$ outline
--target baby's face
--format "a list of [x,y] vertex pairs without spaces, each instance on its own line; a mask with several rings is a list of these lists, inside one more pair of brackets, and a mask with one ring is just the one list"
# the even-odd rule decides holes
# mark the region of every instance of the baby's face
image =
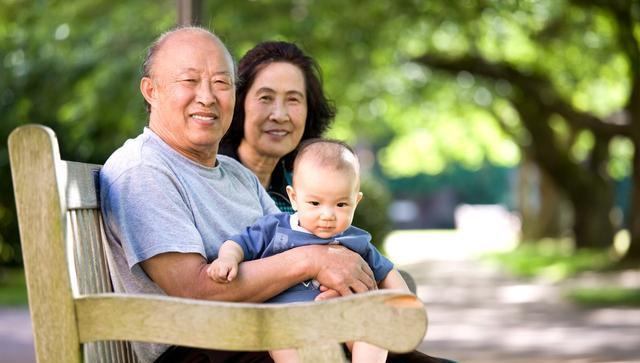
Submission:
[[287,187],[287,191],[294,208],[298,213],[300,226],[308,230],[315,235],[322,238],[330,238],[346,230],[351,224],[356,207],[362,196],[358,189],[358,179],[355,173],[327,168],[321,168],[315,165],[308,166],[303,163],[298,166],[294,182],[294,187]]

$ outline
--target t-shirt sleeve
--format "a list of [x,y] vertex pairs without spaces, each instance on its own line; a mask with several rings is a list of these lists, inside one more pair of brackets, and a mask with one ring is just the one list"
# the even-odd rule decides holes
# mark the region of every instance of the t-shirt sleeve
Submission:
[[382,255],[375,246],[371,242],[371,235],[367,232],[360,230],[362,234],[366,236],[367,241],[364,254],[362,254],[362,258],[369,264],[377,283],[378,282],[382,281],[393,268],[393,263],[387,258]]
[[123,247],[130,268],[139,263],[161,253],[171,252],[196,253],[206,256],[204,246],[181,186],[178,180],[167,171],[156,167],[140,165],[125,172],[109,185],[103,201],[103,208],[105,223],[111,234]]
[[382,255],[372,243],[368,243],[366,252],[363,257],[369,265],[373,272],[376,282],[382,281],[393,268],[394,266],[392,262],[389,259]]
[[385,278],[391,269],[393,269],[393,264],[390,260],[383,256],[371,242],[371,236],[368,232],[353,226],[351,226],[345,233],[337,238],[338,242],[361,255],[361,256],[368,264],[372,270],[376,281],[379,282]]

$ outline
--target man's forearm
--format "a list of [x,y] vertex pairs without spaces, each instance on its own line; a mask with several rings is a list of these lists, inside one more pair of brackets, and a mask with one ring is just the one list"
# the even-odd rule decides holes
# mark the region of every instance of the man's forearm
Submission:
[[227,301],[262,302],[276,295],[299,282],[314,278],[322,285],[338,291],[342,296],[377,288],[371,270],[365,261],[356,253],[342,246],[328,245],[310,245],[292,249],[266,258],[240,263],[238,276],[231,282],[219,283],[208,277],[207,270],[207,263],[201,255],[193,253],[163,253],[142,262],[142,268],[153,281],[169,295],[201,299]]
[[[293,249],[279,254],[256,260],[246,261],[240,264],[238,275],[234,281],[231,282],[232,286],[226,286],[226,291],[218,291],[216,300],[254,302],[262,302],[271,298],[277,295],[288,288],[302,281],[307,280],[315,276],[309,263],[309,259],[303,249]],[[233,287],[233,283],[238,284]]]
[[314,276],[311,265],[306,262],[310,260],[303,249],[293,249],[273,256],[258,260],[244,262],[240,264],[238,276],[232,281],[228,283],[218,283],[209,278],[206,271],[208,265],[202,256],[198,254],[168,253],[158,255],[142,263],[142,267],[152,280],[169,295],[191,298],[224,301],[253,302],[262,302],[276,295],[291,286]]

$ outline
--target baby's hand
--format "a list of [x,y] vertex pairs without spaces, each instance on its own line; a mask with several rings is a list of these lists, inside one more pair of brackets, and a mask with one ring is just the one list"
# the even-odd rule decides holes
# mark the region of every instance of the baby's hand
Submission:
[[238,264],[232,259],[218,258],[211,263],[207,269],[207,273],[211,279],[217,282],[221,283],[225,283],[230,282],[237,276],[238,270]]

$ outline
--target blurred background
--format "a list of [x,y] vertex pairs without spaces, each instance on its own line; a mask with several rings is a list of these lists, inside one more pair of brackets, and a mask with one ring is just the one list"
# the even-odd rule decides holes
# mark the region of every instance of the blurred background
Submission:
[[[146,126],[146,115],[138,88],[142,60],[150,41],[182,20],[214,29],[237,59],[258,42],[271,39],[294,41],[317,60],[323,71],[325,90],[339,110],[329,136],[344,139],[356,147],[365,170],[362,201],[355,224],[371,231],[378,246],[417,279],[419,295],[432,307],[430,333],[423,348],[428,352],[470,362],[497,359],[523,362],[537,350],[519,341],[507,346],[495,343],[502,338],[489,334],[490,327],[509,335],[508,327],[495,325],[500,319],[525,324],[528,318],[556,321],[571,307],[578,325],[568,325],[545,340],[538,335],[546,328],[534,324],[521,340],[537,342],[542,352],[573,336],[594,338],[566,342],[570,347],[546,356],[543,361],[640,361],[640,332],[630,340],[618,334],[640,331],[640,7],[640,0],[411,0],[377,1],[352,0],[154,1],[131,0],[124,2],[96,0],[56,1],[3,0],[0,9],[0,264],[0,306],[9,307],[4,317],[15,317],[27,303],[6,143],[9,132],[19,125],[38,122],[54,129],[60,141],[62,158],[102,164],[111,152]],[[615,335],[591,335],[599,326],[589,317],[603,311],[621,312],[600,323]],[[487,320],[460,321],[463,312],[480,312],[495,300],[495,310],[485,311]],[[525,308],[546,306],[557,315],[532,315]],[[516,315],[507,317],[502,303],[519,303]],[[455,311],[445,309],[466,304],[471,308]],[[609,355],[598,355],[608,348],[613,349]]]

